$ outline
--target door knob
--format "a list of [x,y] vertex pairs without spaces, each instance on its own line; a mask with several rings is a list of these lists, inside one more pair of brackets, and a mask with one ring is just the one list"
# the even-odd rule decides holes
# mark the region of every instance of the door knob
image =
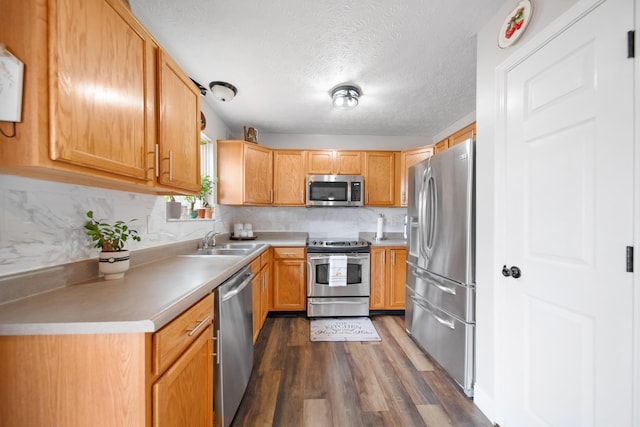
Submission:
[[506,277],[512,277],[516,279],[520,277],[521,277],[521,271],[518,266],[513,266],[509,268],[505,265],[504,264],[502,271],[502,275]]

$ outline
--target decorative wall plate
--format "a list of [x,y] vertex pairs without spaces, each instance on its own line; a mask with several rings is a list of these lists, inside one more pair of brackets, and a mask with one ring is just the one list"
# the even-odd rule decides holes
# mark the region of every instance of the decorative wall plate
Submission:
[[201,117],[200,118],[200,129],[201,131],[205,129],[206,127],[206,119],[205,115],[201,112],[200,113]]
[[516,42],[524,32],[528,25],[532,14],[532,6],[530,0],[524,0],[519,2],[516,6],[507,16],[500,30],[498,37],[498,44],[500,48],[507,48]]

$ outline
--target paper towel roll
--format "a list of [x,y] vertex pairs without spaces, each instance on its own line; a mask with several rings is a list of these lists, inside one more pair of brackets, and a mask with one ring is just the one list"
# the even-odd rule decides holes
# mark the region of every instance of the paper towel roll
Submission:
[[383,238],[383,231],[384,219],[382,215],[381,214],[378,218],[377,223],[377,229],[375,238],[378,240],[384,239]]

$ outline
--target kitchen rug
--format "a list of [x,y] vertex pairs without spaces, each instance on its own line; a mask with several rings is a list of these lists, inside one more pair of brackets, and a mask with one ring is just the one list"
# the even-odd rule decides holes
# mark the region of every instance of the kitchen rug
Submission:
[[341,318],[323,318],[310,320],[310,339],[313,342],[326,341],[381,341],[381,339],[372,323],[370,319],[365,317],[343,317]]

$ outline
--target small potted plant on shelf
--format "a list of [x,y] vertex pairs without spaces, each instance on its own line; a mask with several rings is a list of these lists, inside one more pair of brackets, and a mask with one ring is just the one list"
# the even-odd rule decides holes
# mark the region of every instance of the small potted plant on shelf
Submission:
[[[125,242],[130,238],[136,241],[141,240],[137,230],[133,229],[123,221],[117,221],[112,225],[105,222],[95,220],[92,211],[88,211],[86,215],[88,219],[84,227],[88,236],[95,242],[94,247],[101,249],[99,256],[99,272],[103,274],[105,280],[111,280],[123,277],[125,272],[129,269],[130,263],[130,251],[124,248]],[[136,221],[134,219],[129,222]]]
[[197,216],[197,212],[194,208],[196,198],[195,196],[187,195],[189,196],[185,196],[185,200],[188,204],[189,205],[188,212],[187,214],[189,218],[196,218]]
[[201,183],[200,192],[197,198],[201,201],[200,206],[201,206],[198,212],[198,218],[211,218],[213,209],[208,202],[207,197],[211,195],[213,191],[214,185],[217,181],[217,177],[212,179],[209,175],[204,175],[201,179]]
[[169,195],[171,196],[166,196],[166,215],[168,219],[180,219],[182,211],[182,205],[180,202],[176,201],[174,195]]

